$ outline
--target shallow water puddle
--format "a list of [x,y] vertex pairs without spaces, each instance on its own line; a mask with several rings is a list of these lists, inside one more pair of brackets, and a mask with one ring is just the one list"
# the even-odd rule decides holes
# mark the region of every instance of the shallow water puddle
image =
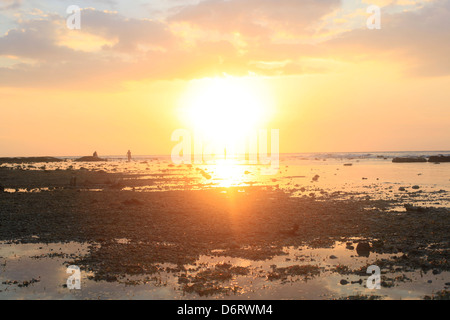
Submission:
[[[420,299],[444,288],[450,277],[449,271],[438,274],[415,272],[392,272],[382,269],[382,280],[393,284],[378,290],[371,290],[366,287],[366,281],[369,275],[339,274],[336,267],[345,266],[352,270],[363,268],[380,259],[388,259],[396,256],[391,254],[371,254],[367,257],[360,256],[344,242],[336,242],[331,248],[286,247],[283,254],[270,259],[258,261],[220,255],[227,253],[220,250],[213,250],[212,255],[204,255],[191,265],[186,265],[184,271],[177,270],[177,265],[165,264],[158,264],[160,272],[151,275],[137,276],[125,275],[112,282],[92,280],[93,273],[81,271],[81,290],[68,289],[66,282],[70,274],[66,273],[69,262],[88,254],[89,245],[76,243],[58,244],[13,244],[3,243],[0,247],[0,299],[86,299],[180,299],[185,298],[196,299],[337,299],[352,296],[378,296],[384,299]],[[120,243],[128,243],[129,239],[116,239]]]

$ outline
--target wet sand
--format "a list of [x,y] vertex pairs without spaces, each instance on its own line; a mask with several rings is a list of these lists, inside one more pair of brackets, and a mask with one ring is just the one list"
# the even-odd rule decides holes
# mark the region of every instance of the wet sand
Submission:
[[[0,182],[7,192],[0,193],[0,230],[2,273],[0,292],[1,298],[150,298],[161,299],[194,298],[351,299],[448,298],[450,263],[450,210],[446,207],[424,207],[411,205],[397,210],[400,201],[376,199],[363,193],[342,199],[335,194],[322,192],[320,198],[315,195],[298,197],[274,185],[218,188],[199,190],[174,190],[155,192],[136,192],[137,187],[154,183],[154,178],[171,179],[168,171],[165,176],[107,172],[101,169],[71,168],[64,170],[25,170],[21,168],[0,168]],[[81,266],[85,291],[64,288],[67,276],[63,271],[69,265]],[[382,291],[366,289],[367,267],[374,264],[382,269]],[[58,270],[59,278],[49,281],[49,270]],[[369,244],[371,250],[357,250],[359,243]],[[69,181],[75,174],[78,186],[70,186]],[[53,267],[33,268],[40,263],[44,265],[54,263]],[[30,246],[28,251],[23,252],[23,246]],[[184,184],[189,185],[191,181],[185,178]]]

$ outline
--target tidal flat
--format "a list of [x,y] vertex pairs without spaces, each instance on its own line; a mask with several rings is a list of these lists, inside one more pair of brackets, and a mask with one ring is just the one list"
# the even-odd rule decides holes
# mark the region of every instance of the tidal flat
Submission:
[[[4,190],[0,195],[0,299],[340,299],[448,299],[450,284],[450,225],[447,164],[406,164],[410,180],[394,179],[387,162],[368,163],[354,162],[352,166],[344,166],[344,162],[293,163],[283,162],[278,176],[259,178],[255,168],[238,167],[242,177],[230,183],[222,168],[211,169],[192,166],[174,166],[163,159],[150,159],[130,164],[120,161],[93,164],[68,161],[54,163],[4,164],[0,167],[0,182]],[[81,269],[81,290],[67,288],[67,267],[74,265]],[[368,269],[373,264],[381,269],[381,289],[367,289]],[[442,181],[435,185],[433,175],[439,176]]]

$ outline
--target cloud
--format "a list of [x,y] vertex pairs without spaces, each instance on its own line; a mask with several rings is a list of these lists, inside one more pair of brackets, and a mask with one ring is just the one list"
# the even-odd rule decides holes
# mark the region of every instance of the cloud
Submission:
[[162,48],[166,46],[170,46],[174,39],[166,24],[162,22],[145,19],[126,18],[114,12],[103,11],[99,11],[92,9],[87,9],[82,11],[82,28],[86,31],[110,39],[118,39],[117,43],[112,49],[123,51],[133,51],[137,49],[139,45],[151,47],[158,47]]
[[72,59],[83,58],[77,55],[75,51],[69,48],[56,45],[56,38],[58,29],[64,28],[58,16],[53,15],[45,19],[22,21],[19,28],[9,30],[4,36],[0,38],[0,55],[9,55],[26,58],[29,58],[40,61],[53,61],[61,59]]
[[22,0],[0,0],[0,10],[12,10],[20,8],[22,4]]
[[351,60],[354,56],[359,59],[382,60],[400,61],[410,75],[421,76],[442,76],[450,74],[450,32],[450,1],[446,0],[432,3],[419,10],[403,12],[394,14],[382,14],[381,18],[382,22],[381,30],[358,29],[350,31],[324,44],[333,55],[345,60]]
[[[332,34],[331,39],[316,40],[317,33],[328,31],[319,29],[324,18],[338,8],[339,0],[314,1],[280,0],[207,0],[197,4],[184,6],[166,20],[153,20],[124,17],[116,12],[87,9],[82,10],[82,30],[68,30],[65,25],[65,17],[54,14],[43,13],[28,20],[18,19],[15,27],[0,37],[0,57],[14,57],[15,64],[9,63],[0,68],[0,86],[64,87],[90,89],[115,88],[125,81],[136,81],[144,79],[187,79],[224,74],[243,75],[254,73],[265,75],[293,75],[322,72],[332,69],[336,65],[325,61],[353,61],[357,59],[398,61],[406,67],[409,73],[419,76],[437,76],[450,74],[450,0],[443,0],[428,4],[421,9],[393,14],[382,14],[382,30],[355,29],[348,32]],[[79,45],[83,39],[86,43],[90,41],[101,45]]]
[[309,33],[313,31],[311,28],[321,18],[332,11],[338,8],[340,4],[340,0],[325,0],[321,1],[307,0],[300,1],[296,0],[205,0],[196,5],[186,7],[168,19],[169,22],[188,23],[205,30],[212,30],[224,33],[231,33],[238,32],[247,37],[260,37],[264,38],[268,35],[282,31],[298,34]]

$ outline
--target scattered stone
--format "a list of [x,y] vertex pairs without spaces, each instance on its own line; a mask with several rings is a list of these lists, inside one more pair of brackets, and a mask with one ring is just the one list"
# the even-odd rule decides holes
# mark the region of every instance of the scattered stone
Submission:
[[368,257],[370,255],[371,247],[369,243],[365,242],[359,242],[356,248],[356,250],[359,256],[364,256]]
[[346,249],[350,250],[354,250],[355,248],[352,244],[348,244],[347,242]]
[[343,285],[347,285],[349,282],[347,280],[343,279],[341,281],[340,279],[340,284]]

